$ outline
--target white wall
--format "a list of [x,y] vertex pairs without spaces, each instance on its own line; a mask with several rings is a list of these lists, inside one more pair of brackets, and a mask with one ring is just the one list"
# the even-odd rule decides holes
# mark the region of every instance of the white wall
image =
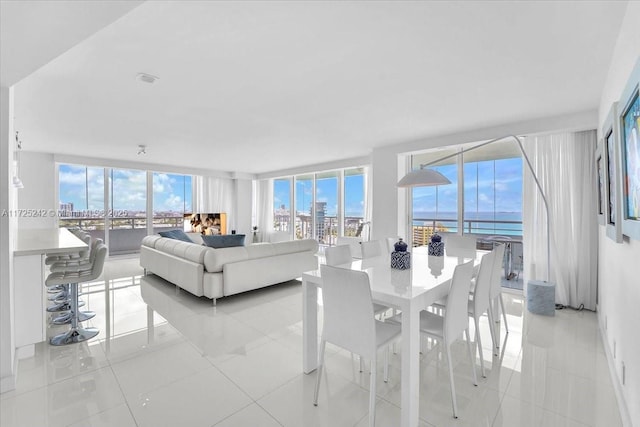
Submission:
[[15,145],[13,133],[13,88],[0,87],[0,190],[0,242],[0,393],[15,388],[15,349],[13,333],[13,250],[15,246],[15,234],[17,227],[17,221],[15,217],[8,215],[17,207],[16,196],[16,191],[11,184],[13,173],[13,156]]
[[[600,226],[598,274],[599,292],[598,314],[610,364],[614,370],[613,380],[622,401],[623,418],[627,425],[640,426],[640,344],[638,328],[640,324],[640,269],[638,265],[640,258],[640,241],[625,238],[622,244],[617,244],[605,236],[605,226]],[[634,65],[640,58],[640,2],[629,2],[627,12],[612,59],[611,65],[603,91],[599,111],[599,123],[602,124],[613,102],[618,100]],[[624,387],[622,383],[622,362],[626,365],[626,379]],[[616,357],[613,358],[614,341],[616,348]]]
[[20,155],[20,177],[25,187],[19,191],[18,204],[18,209],[24,212],[28,216],[21,216],[18,220],[18,228],[23,229],[27,228],[38,229],[51,228],[56,226],[56,218],[49,213],[57,212],[58,204],[55,199],[56,192],[54,186],[56,179],[56,171],[53,154],[22,151]]

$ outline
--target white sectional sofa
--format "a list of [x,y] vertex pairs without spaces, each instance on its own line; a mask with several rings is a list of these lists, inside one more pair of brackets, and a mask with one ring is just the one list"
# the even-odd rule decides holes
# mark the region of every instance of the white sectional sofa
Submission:
[[217,298],[231,295],[287,281],[301,276],[303,272],[318,268],[317,252],[319,243],[310,239],[273,243],[265,243],[243,246],[216,249],[195,243],[189,243],[156,235],[150,235],[143,239],[140,252],[140,265],[144,268],[146,273],[153,273],[197,296],[205,296],[214,300],[214,305]]

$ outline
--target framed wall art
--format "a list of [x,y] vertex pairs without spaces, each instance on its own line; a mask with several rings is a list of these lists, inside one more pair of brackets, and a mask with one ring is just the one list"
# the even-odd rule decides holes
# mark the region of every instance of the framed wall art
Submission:
[[606,225],[606,213],[605,186],[607,186],[605,169],[606,171],[605,159],[603,155],[603,149],[604,141],[601,139],[595,154],[596,178],[597,209],[598,225]]
[[619,109],[620,142],[620,172],[622,184],[620,217],[622,222],[622,233],[633,239],[640,240],[640,94],[639,90],[640,82],[640,60],[638,60],[620,100],[622,108]]
[[605,217],[606,235],[617,243],[622,243],[623,239],[622,234],[622,223],[620,219],[621,195],[621,175],[619,172],[619,141],[617,121],[618,113],[618,102],[612,104],[612,106],[602,128],[601,133],[603,138],[602,153],[604,160],[604,171],[606,184],[604,185],[605,193],[604,197],[605,203]]

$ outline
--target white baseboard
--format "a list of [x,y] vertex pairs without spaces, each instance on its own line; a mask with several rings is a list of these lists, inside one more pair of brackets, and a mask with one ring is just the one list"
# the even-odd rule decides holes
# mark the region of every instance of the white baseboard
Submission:
[[608,363],[609,371],[615,393],[622,422],[624,427],[634,427],[630,417],[624,396],[621,383],[616,372],[613,356],[609,347],[602,321],[598,310],[598,324],[603,345],[606,357]]

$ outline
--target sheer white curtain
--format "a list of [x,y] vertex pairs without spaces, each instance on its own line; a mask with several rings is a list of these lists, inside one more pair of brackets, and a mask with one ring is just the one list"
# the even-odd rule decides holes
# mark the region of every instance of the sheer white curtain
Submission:
[[231,229],[235,227],[234,221],[235,215],[234,209],[235,203],[235,198],[234,183],[232,179],[206,176],[196,176],[194,186],[194,211],[198,213],[227,213],[228,228]]
[[[597,254],[598,234],[597,230],[594,151],[596,146],[596,131],[586,131],[525,138],[523,145],[547,198],[551,225],[551,268],[550,281],[556,284],[556,302],[573,307],[579,307],[582,303],[586,309],[595,309],[597,282]],[[523,191],[523,233],[525,269],[525,282],[531,279],[544,280],[547,272],[546,215],[541,197],[528,168],[524,164]]]
[[261,232],[264,239],[273,231],[273,179],[266,179],[258,182],[258,188],[256,200],[257,212],[257,224]]

